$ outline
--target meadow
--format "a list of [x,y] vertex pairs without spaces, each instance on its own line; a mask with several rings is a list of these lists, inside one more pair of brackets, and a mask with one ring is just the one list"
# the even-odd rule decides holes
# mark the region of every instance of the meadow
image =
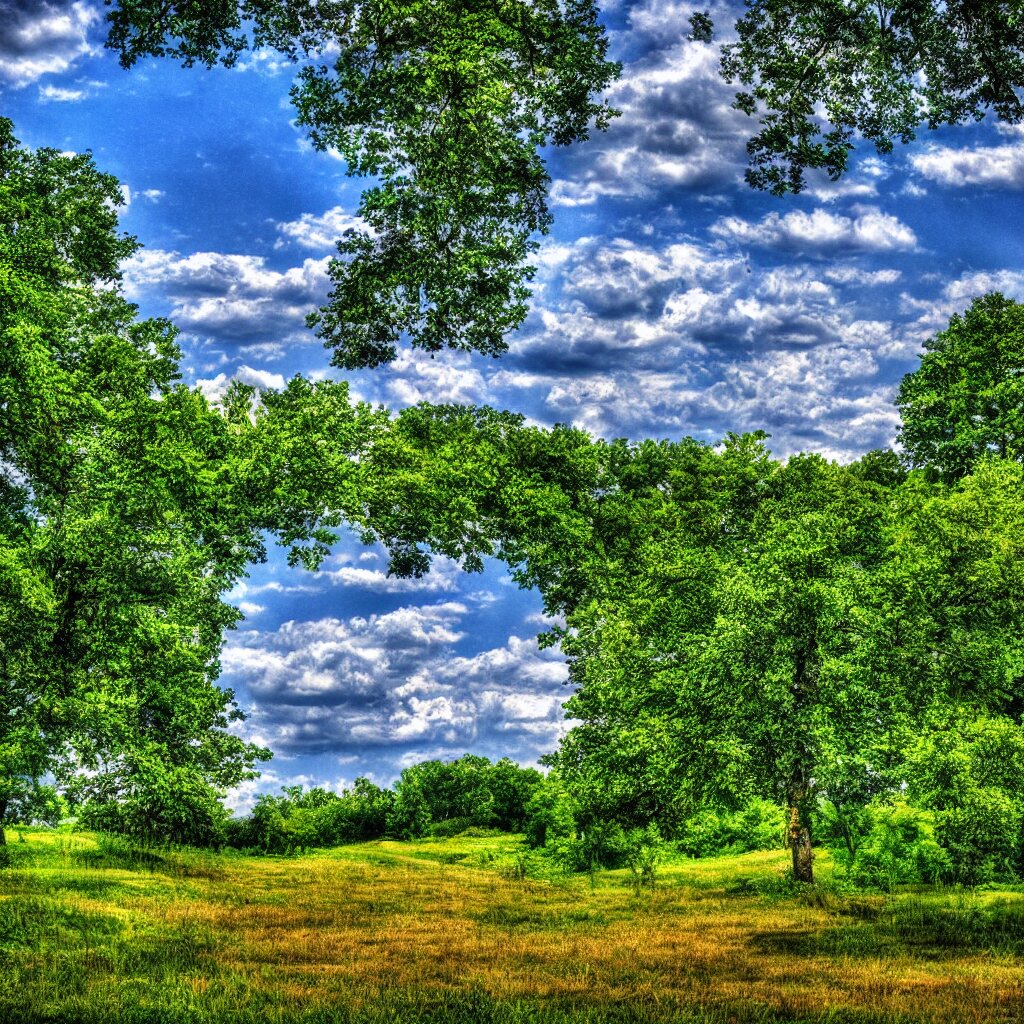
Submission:
[[925,889],[888,894],[847,892],[830,877],[827,857],[819,859],[820,886],[796,890],[784,880],[788,854],[782,851],[700,860],[673,859],[659,866],[653,888],[624,870],[565,877],[511,836],[471,836],[403,843],[383,841],[294,856],[257,857],[186,850],[144,850],[102,835],[15,828],[9,834],[12,868],[0,871],[0,1021],[61,1022],[350,1024],[626,1022],[820,1022],[1015,1021],[1024,1018],[1024,892],[1008,889],[977,891]]

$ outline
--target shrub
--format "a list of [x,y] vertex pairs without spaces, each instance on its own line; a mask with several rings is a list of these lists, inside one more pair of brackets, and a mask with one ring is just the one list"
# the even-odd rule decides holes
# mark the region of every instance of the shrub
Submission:
[[944,879],[951,867],[950,855],[940,846],[935,837],[934,816],[931,812],[909,805],[906,800],[897,798],[890,801],[876,799],[865,810],[866,831],[852,855],[845,845],[835,848],[833,852],[837,862],[845,868],[847,876],[854,884],[890,890],[901,884],[934,883]]
[[736,812],[721,812],[710,809],[702,809],[681,823],[676,830],[676,845],[680,852],[693,857],[714,856],[725,852],[738,853],[780,848],[784,845],[785,821],[782,807],[768,801],[756,799]]
[[1024,728],[1009,719],[992,716],[955,720],[945,728],[922,737],[907,759],[908,794],[915,803],[934,812],[935,838],[951,858],[943,880],[974,884],[1018,878],[1024,869],[1024,798]]

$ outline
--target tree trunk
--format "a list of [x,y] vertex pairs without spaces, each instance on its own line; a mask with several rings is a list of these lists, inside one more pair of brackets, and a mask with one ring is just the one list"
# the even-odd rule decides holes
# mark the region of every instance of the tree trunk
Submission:
[[810,828],[805,805],[805,795],[791,792],[789,796],[789,815],[788,838],[792,856],[793,876],[796,881],[810,884],[814,882],[813,873],[813,855]]
[[804,731],[808,708],[812,705],[817,683],[816,640],[813,633],[798,650],[795,657],[793,686],[794,704],[794,761],[791,767],[787,790],[787,800],[789,816],[788,839],[792,855],[793,877],[796,882],[813,884],[813,858],[810,825],[811,784],[813,759],[810,757]]
[[8,799],[0,799],[0,867],[4,866],[8,858],[8,853],[6,847],[6,841],[4,821],[8,804]]

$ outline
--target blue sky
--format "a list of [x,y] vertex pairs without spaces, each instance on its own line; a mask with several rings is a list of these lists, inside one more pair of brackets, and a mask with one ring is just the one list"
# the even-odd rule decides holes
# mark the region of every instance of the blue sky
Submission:
[[[349,375],[357,396],[396,409],[420,400],[488,404],[521,412],[539,423],[569,422],[602,436],[718,439],[727,431],[766,429],[778,456],[809,449],[843,461],[891,442],[898,422],[891,401],[900,377],[915,366],[922,342],[977,296],[993,289],[1024,299],[1024,132],[989,123],[931,133],[886,158],[862,148],[843,182],[814,181],[802,196],[779,199],[753,192],[741,181],[749,119],[730,108],[733,91],[718,78],[716,45],[685,42],[692,5],[659,0],[605,4],[613,57],[626,65],[609,98],[623,113],[608,132],[568,151],[549,152],[555,224],[540,248],[531,315],[502,360],[451,353],[432,359],[405,351],[391,367]],[[325,268],[335,240],[353,217],[360,189],[334,155],[315,152],[293,123],[288,93],[294,69],[270,52],[246,56],[236,69],[207,71],[151,60],[126,73],[104,48],[103,6],[92,0],[0,0],[0,108],[25,144],[93,152],[97,163],[125,183],[124,227],[146,247],[125,269],[125,289],[146,315],[169,315],[183,330],[186,378],[215,398],[232,378],[274,388],[296,373],[339,376],[303,320],[329,290]],[[565,667],[558,653],[537,649],[541,600],[512,586],[500,565],[469,577],[442,560],[424,581],[389,580],[380,553],[346,538],[318,575],[289,569],[280,557],[261,567],[232,595],[247,617],[225,642],[223,679],[251,714],[244,731],[276,751],[261,780],[234,796],[243,809],[257,791],[297,781],[340,787],[362,773],[386,784],[409,762],[472,752],[533,763],[564,731]],[[721,36],[736,15],[735,5],[712,5]]]

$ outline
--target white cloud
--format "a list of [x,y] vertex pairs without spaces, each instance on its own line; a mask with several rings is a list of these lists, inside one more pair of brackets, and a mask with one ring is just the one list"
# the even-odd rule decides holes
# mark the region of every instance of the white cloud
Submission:
[[298,220],[278,223],[276,226],[280,236],[275,246],[279,248],[291,242],[304,248],[316,250],[333,249],[337,241],[341,239],[345,231],[352,229],[360,231],[368,231],[368,224],[360,217],[351,215],[338,205],[321,215],[303,213]]
[[[100,11],[94,4],[78,0],[69,4],[64,0],[1,0],[0,5],[0,78],[20,89],[45,75],[65,72],[83,56],[97,52],[90,40],[90,31],[100,20]],[[40,97],[45,100],[71,101],[80,97],[72,95],[76,90],[54,89]]]
[[984,187],[1011,190],[1024,189],[1024,144],[957,149],[935,145],[928,146],[924,152],[911,156],[910,161],[917,172],[926,178],[948,187]]
[[531,761],[554,746],[566,727],[562,706],[567,669],[559,652],[539,649],[535,640],[511,635],[503,646],[460,657],[453,652],[464,634],[460,624],[469,611],[462,602],[402,607],[392,612],[348,619],[327,618],[308,622],[289,622],[272,632],[243,631],[226,646],[222,659],[226,677],[247,687],[257,702],[247,734],[260,734],[276,750],[286,753],[316,752],[345,755],[355,750],[376,749],[396,763],[404,751],[428,745],[453,757],[472,747]]
[[[457,563],[443,556],[434,557],[429,573],[417,578],[388,576],[385,571],[347,564],[351,559],[350,555],[335,556],[327,562],[327,567],[316,574],[315,578],[335,585],[354,588],[381,594],[394,594],[424,592],[451,593],[458,591],[458,581],[463,573]],[[362,552],[359,561],[368,560],[364,556],[377,560],[379,556],[373,552]]]
[[280,390],[286,385],[283,375],[242,365],[230,376],[222,372],[213,378],[200,378],[196,380],[196,386],[209,402],[217,403],[221,401],[232,381],[237,380],[242,383],[255,387],[260,390]]
[[87,94],[84,90],[78,89],[69,89],[46,85],[39,88],[39,96],[41,102],[77,102],[83,100]]
[[733,242],[796,251],[845,251],[878,252],[916,249],[917,240],[913,230],[895,217],[872,207],[862,207],[851,218],[818,208],[809,213],[798,210],[781,215],[773,211],[754,224],[737,216],[723,217],[711,227],[712,233]]
[[131,298],[139,298],[146,293],[158,293],[172,302],[171,317],[181,328],[200,336],[213,337],[225,343],[270,341],[280,343],[283,336],[292,341],[306,340],[305,316],[324,300],[330,285],[326,270],[329,258],[307,259],[299,266],[279,272],[268,267],[265,256],[200,252],[187,255],[155,249],[144,249],[124,264],[125,291]]
[[[607,91],[610,103],[623,112],[606,133],[598,134],[569,154],[564,162],[568,173],[553,182],[552,197],[555,205],[587,207],[606,197],[645,198],[668,190],[698,192],[738,182],[745,162],[744,146],[749,130],[749,119],[731,107],[735,90],[720,78],[718,47],[685,41],[686,32],[676,33],[666,23],[672,19],[662,4],[651,8],[651,18],[659,22],[658,40],[668,40],[670,45],[655,48],[640,60],[628,64],[620,80]],[[622,45],[636,45],[638,35],[645,35],[646,15],[631,11],[632,32]]]
[[901,278],[902,273],[899,269],[887,268],[872,270],[866,270],[860,267],[848,265],[837,265],[825,270],[824,276],[833,282],[840,284],[850,284],[863,286],[876,287],[894,284]]

